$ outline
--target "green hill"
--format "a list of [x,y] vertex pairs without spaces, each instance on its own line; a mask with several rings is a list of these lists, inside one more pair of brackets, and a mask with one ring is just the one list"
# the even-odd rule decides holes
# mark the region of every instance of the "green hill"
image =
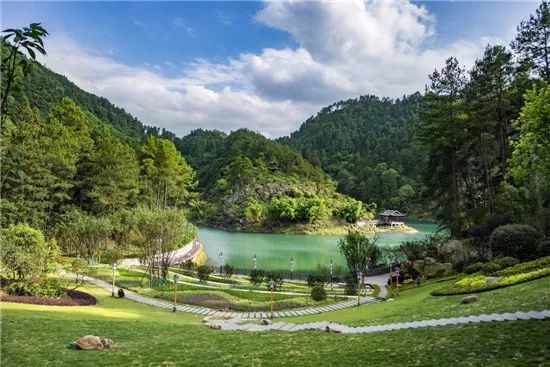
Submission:
[[264,231],[297,230],[311,231],[311,228],[333,226],[339,222],[353,222],[362,216],[368,215],[363,204],[336,192],[336,186],[332,179],[319,168],[306,161],[298,152],[283,144],[270,140],[259,134],[242,128],[228,135],[218,131],[196,130],[181,139],[178,143],[184,154],[197,171],[199,180],[199,186],[203,191],[203,197],[209,204],[206,217],[209,224],[229,229]]
[[300,151],[307,160],[332,176],[338,183],[338,190],[364,202],[375,202],[379,207],[390,208],[399,208],[406,211],[421,212],[424,208],[415,200],[421,190],[420,176],[425,160],[425,154],[421,151],[414,138],[419,121],[418,114],[424,98],[417,93],[397,100],[372,96],[365,96],[335,103],[322,109],[316,116],[310,118],[295,132],[280,141]]

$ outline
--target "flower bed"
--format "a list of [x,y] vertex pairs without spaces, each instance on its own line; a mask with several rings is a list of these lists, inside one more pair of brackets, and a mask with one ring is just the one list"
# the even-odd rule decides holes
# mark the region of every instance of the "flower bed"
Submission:
[[0,295],[0,301],[5,302],[25,303],[32,304],[64,306],[84,306],[97,304],[97,299],[91,295],[87,293],[75,290],[68,290],[66,296],[58,298],[33,296],[20,296]]
[[501,271],[497,272],[498,279],[492,282],[486,282],[490,277],[477,273],[459,280],[451,284],[438,288],[430,293],[435,296],[450,295],[456,295],[483,292],[514,285],[548,276],[550,275],[550,257],[546,257],[540,259],[516,265]]

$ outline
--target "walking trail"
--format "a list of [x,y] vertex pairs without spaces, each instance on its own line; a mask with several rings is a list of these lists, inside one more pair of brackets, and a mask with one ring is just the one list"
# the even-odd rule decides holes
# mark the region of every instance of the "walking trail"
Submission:
[[[188,305],[177,305],[176,310],[178,311],[207,316],[215,318],[245,320],[248,319],[262,319],[270,317],[270,313],[266,312],[244,312],[222,311],[212,309],[204,307]],[[357,303],[357,298],[346,301],[323,306],[306,308],[293,310],[277,311],[273,313],[273,317],[282,317],[299,316],[317,314],[355,306]],[[172,309],[173,303],[141,295],[135,292],[131,291],[125,289],[125,298],[138,302],[149,305],[168,309]],[[85,276],[83,279],[101,288],[111,291],[112,287],[111,283],[98,279]],[[361,303],[379,302],[375,297],[365,296],[361,298]],[[64,274],[70,276],[75,274],[65,272]]]
[[[225,330],[235,330],[257,332],[272,330],[287,331],[316,330],[350,334],[355,333],[370,333],[374,332],[429,327],[475,323],[523,320],[536,319],[540,320],[550,318],[550,310],[534,311],[518,311],[514,313],[498,313],[459,317],[432,319],[400,323],[394,323],[371,326],[353,327],[325,321],[309,323],[296,323],[276,322],[265,325],[246,323],[252,319],[267,319],[270,315],[266,312],[253,312],[247,313],[218,311],[203,307],[184,305],[176,306],[177,311],[185,312],[207,316],[206,325],[214,329]],[[326,306],[294,310],[273,312],[273,317],[277,318],[315,314],[351,307],[356,304],[355,299]],[[168,302],[140,295],[134,292],[126,290],[125,297],[134,301],[153,306],[172,310],[173,305]],[[111,285],[105,281],[85,276],[85,280],[107,290],[111,290]],[[378,302],[373,297],[362,297],[361,303]]]

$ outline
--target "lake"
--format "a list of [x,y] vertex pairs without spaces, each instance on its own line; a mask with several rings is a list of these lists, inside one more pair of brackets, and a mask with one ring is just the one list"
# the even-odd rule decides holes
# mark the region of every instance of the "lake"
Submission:
[[[257,268],[267,270],[289,271],[289,258],[294,257],[294,272],[310,272],[316,270],[318,265],[327,266],[332,258],[336,269],[339,265],[344,271],[346,267],[345,261],[338,248],[338,241],[342,236],[289,235],[283,234],[248,233],[233,232],[204,227],[199,227],[199,239],[203,243],[211,265],[219,266],[220,262],[219,255],[223,252],[223,262],[238,268],[252,269],[253,265],[252,256],[257,255]],[[437,232],[437,224],[430,222],[409,220],[406,224],[418,230],[418,233],[380,233],[379,247],[391,247],[398,246],[402,240],[420,239]]]

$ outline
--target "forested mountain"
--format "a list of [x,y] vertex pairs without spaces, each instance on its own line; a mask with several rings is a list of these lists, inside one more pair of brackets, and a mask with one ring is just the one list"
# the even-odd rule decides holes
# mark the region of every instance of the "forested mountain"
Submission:
[[364,202],[375,203],[382,208],[395,208],[420,213],[427,205],[419,205],[418,194],[422,189],[420,175],[426,160],[426,155],[419,147],[415,139],[415,135],[419,123],[418,114],[423,102],[423,97],[417,93],[397,100],[372,96],[365,96],[335,103],[322,109],[317,115],[308,119],[299,130],[280,140],[302,152],[305,158],[313,164],[320,167],[338,181],[338,190]]
[[[48,114],[52,106],[60,102],[63,97],[68,97],[100,121],[104,122],[112,126],[120,138],[136,148],[148,132],[158,133],[160,129],[147,126],[123,109],[116,106],[106,99],[84,91],[66,78],[37,63],[33,63],[26,78],[18,78],[17,92],[9,96],[16,101],[23,98],[29,101],[31,107],[37,108],[44,117]],[[6,54],[4,43],[2,49],[2,54]],[[18,103],[11,103],[12,107]]]
[[260,230],[295,224],[328,223],[338,220],[353,222],[367,214],[363,205],[359,202],[337,193],[333,180],[319,168],[313,166],[298,153],[288,146],[272,141],[257,133],[242,128],[227,135],[219,131],[197,130],[181,139],[178,144],[189,161],[197,170],[200,187],[203,191],[203,197],[209,204],[205,214],[211,224],[232,228]]

